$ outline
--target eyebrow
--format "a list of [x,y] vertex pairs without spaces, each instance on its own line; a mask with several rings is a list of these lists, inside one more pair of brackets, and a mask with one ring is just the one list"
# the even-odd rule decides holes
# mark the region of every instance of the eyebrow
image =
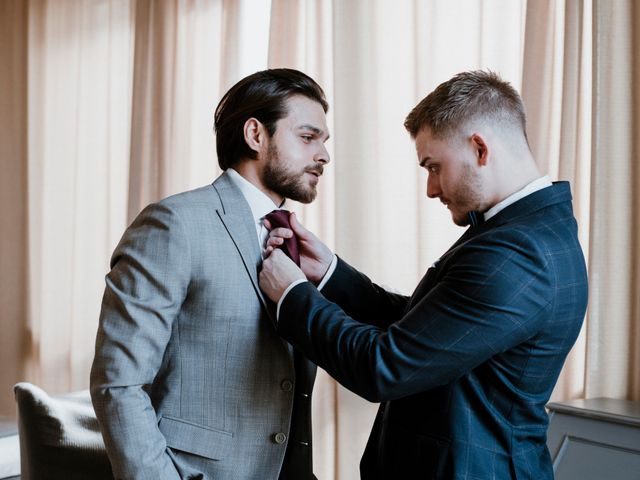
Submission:
[[423,157],[419,162],[419,166],[421,167],[425,167],[425,166],[431,159],[431,157],[427,156],[425,157]]
[[[321,137],[326,133],[321,129],[319,128],[309,124],[305,124],[298,127],[299,130],[308,130],[312,132],[316,135],[320,137]],[[331,135],[327,134],[326,135],[325,141],[329,139]]]

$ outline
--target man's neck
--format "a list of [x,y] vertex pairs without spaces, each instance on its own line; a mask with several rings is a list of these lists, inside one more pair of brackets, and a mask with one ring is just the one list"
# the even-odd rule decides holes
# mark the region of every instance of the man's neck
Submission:
[[488,210],[508,198],[528,185],[543,176],[528,149],[524,151],[521,149],[517,151],[505,151],[498,159],[497,170],[494,171],[494,190],[484,210]]
[[552,184],[548,176],[541,176],[524,185],[520,188],[499,202],[495,204],[489,209],[483,212],[485,221],[489,219],[498,213],[503,209],[525,197]]
[[232,167],[236,172],[266,195],[277,205],[282,205],[285,199],[276,193],[265,187],[261,179],[260,170],[260,165],[259,160],[247,160],[239,162]]

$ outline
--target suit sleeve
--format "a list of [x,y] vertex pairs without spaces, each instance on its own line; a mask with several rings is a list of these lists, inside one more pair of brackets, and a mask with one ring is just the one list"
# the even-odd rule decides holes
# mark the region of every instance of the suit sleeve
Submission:
[[116,478],[156,479],[172,479],[180,477],[167,453],[165,439],[159,430],[155,411],[145,388],[151,384],[160,368],[171,334],[173,324],[186,294],[190,276],[189,244],[178,216],[171,210],[160,205],[153,205],[144,210],[125,233],[112,258],[112,268],[107,276],[96,343],[96,351],[91,373],[91,396]]
[[400,319],[407,305],[408,297],[390,292],[375,284],[367,277],[338,257],[338,262],[335,270],[327,283],[322,290],[323,296],[340,306],[353,319],[382,328],[386,328],[395,321]]
[[[309,282],[301,283],[289,292],[281,307],[278,328],[280,334],[351,391],[371,401],[386,401],[424,391],[448,383],[470,371],[494,355],[522,342],[536,334],[545,318],[544,312],[550,308],[550,275],[545,270],[544,255],[534,251],[535,246],[495,240],[491,244],[473,245],[464,248],[434,287],[424,294],[401,319],[362,323],[320,294]],[[351,297],[350,304],[368,299],[353,294],[362,292],[362,286],[352,290],[349,284],[343,284],[343,295]],[[380,323],[390,323],[389,328],[379,328]]]

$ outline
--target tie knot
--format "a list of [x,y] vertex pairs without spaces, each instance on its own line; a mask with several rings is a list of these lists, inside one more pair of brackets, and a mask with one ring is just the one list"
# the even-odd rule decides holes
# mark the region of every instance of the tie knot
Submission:
[[[271,212],[265,216],[265,219],[269,221],[272,229],[281,227],[291,229],[289,218],[291,213],[287,210],[278,209]],[[279,248],[300,267],[300,260],[297,239],[294,232],[293,237],[284,239],[284,243]]]
[[271,224],[272,228],[282,227],[286,228],[290,228],[290,223],[289,218],[290,214],[289,210],[279,209],[278,210],[274,210],[266,215],[265,217]]

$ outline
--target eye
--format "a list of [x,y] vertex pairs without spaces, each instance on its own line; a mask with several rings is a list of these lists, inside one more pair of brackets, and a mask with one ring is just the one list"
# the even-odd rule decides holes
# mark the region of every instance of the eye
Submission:
[[313,136],[309,135],[302,135],[301,137],[305,143],[308,143],[312,141],[313,140]]
[[433,164],[426,166],[427,173],[438,173],[439,167],[438,169],[438,165]]

